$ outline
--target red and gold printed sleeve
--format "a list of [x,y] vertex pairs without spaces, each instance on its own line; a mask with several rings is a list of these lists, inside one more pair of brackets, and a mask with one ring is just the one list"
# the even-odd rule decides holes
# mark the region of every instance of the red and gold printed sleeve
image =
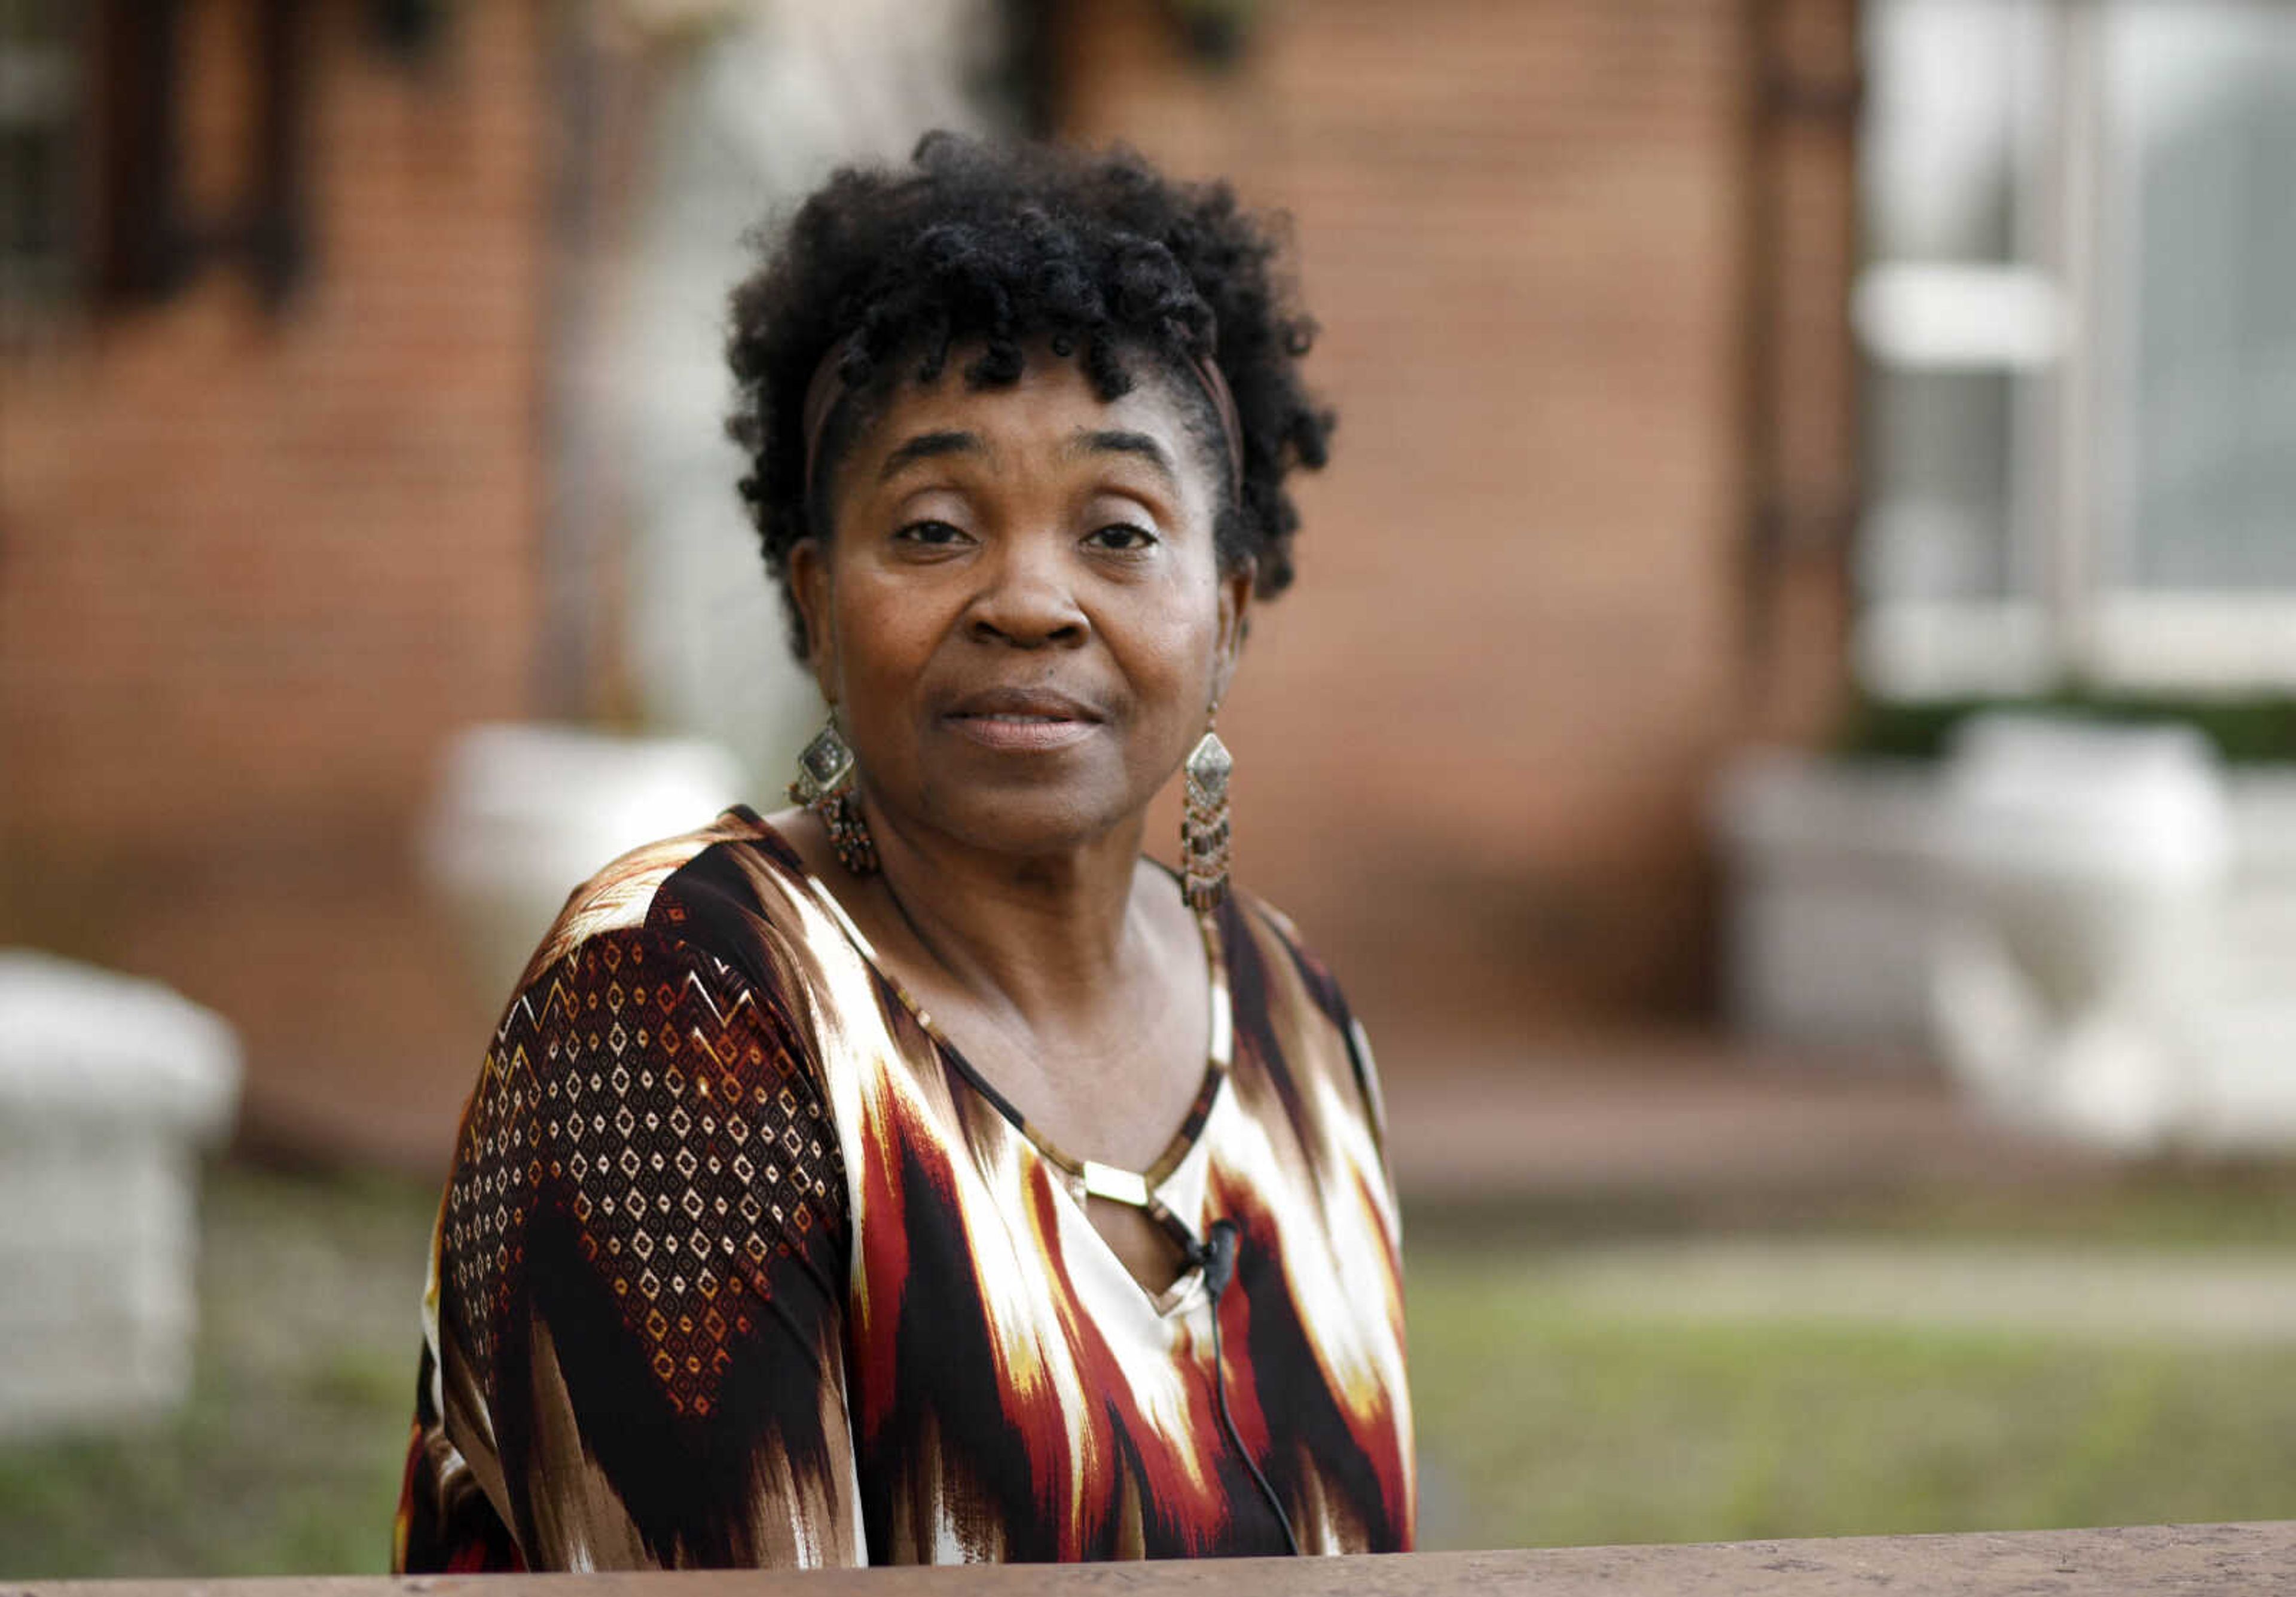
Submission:
[[633,926],[593,932],[529,979],[506,1012],[466,1111],[434,1241],[416,1413],[397,1527],[395,1566],[401,1571],[845,1565],[866,1562],[846,1405],[842,1322],[849,1259],[845,1175],[816,1072],[783,997],[755,990],[724,962],[659,930]]

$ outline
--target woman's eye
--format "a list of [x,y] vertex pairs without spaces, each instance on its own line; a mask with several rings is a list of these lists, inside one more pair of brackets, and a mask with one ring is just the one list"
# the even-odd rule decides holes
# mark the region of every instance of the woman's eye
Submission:
[[927,547],[950,547],[964,540],[965,535],[960,529],[947,522],[934,520],[924,520],[906,525],[897,530],[894,536],[899,541]]
[[1127,523],[1115,523],[1095,529],[1086,540],[1100,549],[1119,552],[1136,552],[1152,546],[1156,541],[1154,535],[1142,527]]

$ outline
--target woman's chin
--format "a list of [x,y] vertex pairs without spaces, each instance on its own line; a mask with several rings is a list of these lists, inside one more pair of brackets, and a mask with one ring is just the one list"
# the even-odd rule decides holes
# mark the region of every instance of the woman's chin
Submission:
[[935,829],[972,850],[1019,859],[1048,859],[1075,854],[1105,843],[1137,822],[1144,807],[1128,807],[1119,801],[1095,800],[1089,796],[1039,789],[972,796],[967,803],[932,818]]

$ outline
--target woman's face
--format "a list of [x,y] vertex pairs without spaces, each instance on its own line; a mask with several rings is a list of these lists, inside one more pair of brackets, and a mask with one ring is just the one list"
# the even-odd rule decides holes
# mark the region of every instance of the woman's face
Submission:
[[832,535],[825,547],[803,543],[791,554],[791,577],[813,644],[812,664],[826,696],[839,707],[870,801],[900,829],[923,825],[972,847],[1015,855],[1050,853],[1086,843],[1139,816],[1201,734],[1232,673],[1250,587],[1249,573],[1220,573],[1213,534],[1220,484],[1168,380],[1148,376],[1113,403],[1102,403],[1075,363],[1036,347],[1013,387],[973,390],[954,354],[932,387],[904,381],[834,470]]

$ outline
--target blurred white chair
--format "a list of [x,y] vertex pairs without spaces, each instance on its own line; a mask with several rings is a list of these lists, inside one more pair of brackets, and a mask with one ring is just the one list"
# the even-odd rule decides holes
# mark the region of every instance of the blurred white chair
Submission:
[[1983,1105],[2009,1120],[2131,1153],[2158,1149],[2203,1121],[2215,1087],[2199,1039],[2209,1004],[2230,833],[2224,787],[2211,751],[2198,733],[2182,726],[2112,726],[2006,713],[1976,717],[1956,739],[1933,832],[1940,912],[1931,972],[1934,1040],[1945,1061]]
[[701,826],[742,796],[745,782],[741,764],[719,746],[703,740],[619,736],[569,727],[527,724],[482,724],[461,733],[448,751],[422,845],[426,873],[455,914],[479,994],[488,1003],[501,1004],[573,889],[616,856],[640,845]]
[[242,1069],[238,1037],[221,1018],[161,986],[29,950],[0,949],[0,1431],[13,1434],[144,1418],[177,1405],[188,1392],[197,1312],[194,1290],[196,1151],[227,1131],[234,1113]]

